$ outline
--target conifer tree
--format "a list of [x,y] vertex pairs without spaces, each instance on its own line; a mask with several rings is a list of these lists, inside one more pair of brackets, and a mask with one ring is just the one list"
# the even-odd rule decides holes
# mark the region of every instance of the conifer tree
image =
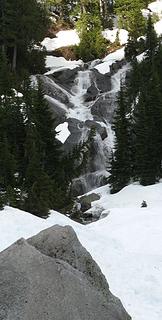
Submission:
[[141,9],[145,8],[145,5],[143,0],[116,0],[115,2],[116,12],[118,16],[119,26],[121,28],[123,28],[127,30],[132,38],[135,39],[144,34],[145,34],[145,29],[146,25],[145,20],[142,14]]
[[37,91],[36,89],[34,93],[33,108],[33,118],[37,132],[39,141],[38,142],[40,148],[39,152],[41,157],[42,167],[49,175],[56,178],[57,172],[58,170],[59,172],[59,166],[61,155],[61,146],[57,139],[56,138],[56,132],[54,128],[54,120],[52,117],[52,115],[47,102],[44,97],[42,86],[40,81],[38,81],[38,86]]
[[102,35],[102,27],[100,14],[99,9],[99,2],[96,0],[92,1],[88,0],[90,1],[81,1],[80,6],[80,18],[77,23],[76,25],[80,38],[80,43],[78,47],[77,48],[77,52],[79,56],[80,57],[85,61],[89,61],[94,59],[97,58],[102,57],[106,50],[106,42]]
[[9,95],[11,94],[12,82],[12,76],[10,72],[10,70],[7,59],[6,54],[6,53],[1,50],[0,53],[0,95],[5,95],[3,96]]
[[14,1],[10,0],[0,1],[3,3],[1,11],[0,28],[1,26],[0,39],[0,43],[3,51],[9,51],[9,55],[11,59],[12,70],[15,71],[17,67],[17,58],[20,48],[25,50],[32,49],[33,45],[39,43],[39,41],[43,40],[49,25],[48,17],[44,7],[41,3],[36,0],[16,0]]
[[146,58],[149,58],[147,59],[152,60],[154,57],[156,49],[158,45],[158,40],[156,32],[154,28],[154,26],[152,20],[151,15],[149,15],[147,23],[146,36],[146,47],[147,51],[146,54]]
[[127,102],[125,94],[125,89],[122,83],[121,84],[121,89],[118,98],[118,105],[116,111],[116,113],[114,119],[114,129],[116,138],[115,143],[115,148],[114,153],[112,156],[111,166],[110,173],[109,181],[111,190],[111,194],[119,191],[125,186],[129,183],[131,175],[130,151],[130,134],[129,121],[127,117]]
[[3,193],[0,191],[0,211],[4,209],[5,204],[4,197]]
[[7,138],[4,135],[0,137],[0,181],[1,185],[3,188],[7,188],[8,185],[14,186],[15,184],[15,178],[14,176],[16,168],[16,162],[13,155],[11,154],[10,149]]
[[159,85],[159,81],[157,73],[152,66],[150,77],[150,81],[149,79],[146,84],[144,82],[140,92],[138,103],[134,112],[134,121],[135,143],[135,170],[136,176],[140,181],[141,184],[146,185],[152,184],[159,180],[161,172],[162,148],[162,99],[161,90]]

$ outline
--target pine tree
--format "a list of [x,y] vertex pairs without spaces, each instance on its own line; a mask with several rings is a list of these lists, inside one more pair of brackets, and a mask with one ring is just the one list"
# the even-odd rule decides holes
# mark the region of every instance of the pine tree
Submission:
[[162,99],[161,90],[159,85],[159,81],[157,73],[152,66],[152,70],[150,75],[150,79],[147,83],[143,83],[140,93],[138,103],[134,112],[134,121],[135,143],[135,170],[136,176],[140,181],[141,184],[146,185],[152,184],[159,180],[161,172],[162,148]]
[[154,57],[156,50],[156,49],[158,45],[158,40],[156,32],[154,28],[154,26],[152,20],[151,15],[149,15],[147,23],[146,36],[146,47],[147,51],[146,54],[146,58],[150,60],[151,61]]
[[111,194],[119,191],[125,186],[129,183],[131,175],[130,152],[130,136],[129,121],[127,117],[127,102],[125,94],[125,90],[123,84],[121,84],[121,89],[118,98],[118,105],[116,111],[116,113],[114,119],[114,129],[116,138],[115,143],[115,150],[113,155],[112,156],[110,174],[109,181],[111,190]]
[[15,176],[14,176],[16,168],[16,162],[13,155],[11,154],[9,145],[6,137],[5,136],[1,136],[0,139],[0,183],[2,188],[7,188],[8,185],[14,186],[15,184]]
[[44,217],[45,218],[47,217],[49,213],[49,208],[50,210],[53,206],[53,189],[52,184],[50,179],[46,173],[42,171],[36,178],[36,179],[32,185],[28,193],[28,196],[25,202],[25,210],[26,210],[38,216]]
[[125,47],[125,58],[129,61],[131,61],[135,59],[138,53],[137,50],[138,45],[137,40],[129,35],[128,41]]
[[145,20],[142,14],[141,9],[145,8],[145,5],[143,0],[117,0],[115,1],[116,13],[118,17],[119,28],[123,28],[127,30],[129,32],[130,36],[136,39],[140,36],[144,34],[145,34],[145,29],[146,25]]
[[9,0],[5,0],[2,7],[1,12],[2,12],[1,16],[0,25],[1,23],[0,42],[1,46],[6,52],[8,51],[11,58],[12,71],[15,71],[17,67],[17,62],[20,48],[26,50],[31,49],[34,45],[41,41],[44,37],[48,28],[49,24],[47,13],[41,3],[36,0],[14,0],[16,1]]
[[0,192],[0,211],[3,210],[5,205],[4,196],[2,192]]
[[78,21],[76,25],[80,38],[80,43],[76,50],[80,58],[81,58],[85,61],[89,61],[103,56],[106,51],[106,42],[102,35],[102,27],[99,9],[99,2],[94,0],[95,1],[81,1],[80,6],[80,18]]
[[35,124],[35,127],[37,131],[39,148],[39,152],[41,157],[42,167],[47,173],[49,175],[56,178],[57,172],[58,170],[59,172],[59,165],[62,152],[61,151],[61,146],[57,139],[56,138],[56,132],[54,128],[54,120],[52,117],[52,115],[47,102],[44,97],[42,86],[40,81],[38,81],[38,87],[36,91],[34,92],[33,109],[33,120]]
[[11,94],[12,82],[12,76],[10,72],[10,70],[7,59],[5,52],[4,53],[1,49],[0,54],[0,95],[5,95],[3,96],[9,95]]

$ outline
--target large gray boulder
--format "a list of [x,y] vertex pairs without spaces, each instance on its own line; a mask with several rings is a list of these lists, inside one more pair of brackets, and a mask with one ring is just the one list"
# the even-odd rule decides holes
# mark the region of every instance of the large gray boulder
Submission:
[[0,282],[1,286],[0,295],[0,320],[99,320],[129,320],[130,318],[123,307],[120,301],[110,293],[108,285],[98,266],[93,260],[88,252],[82,246],[79,242],[72,228],[67,226],[65,227],[55,226],[40,233],[27,241],[21,239],[0,254]]

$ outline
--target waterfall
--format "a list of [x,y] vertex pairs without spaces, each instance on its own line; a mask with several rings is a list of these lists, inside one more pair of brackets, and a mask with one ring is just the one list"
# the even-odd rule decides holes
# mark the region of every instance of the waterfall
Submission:
[[[119,92],[121,79],[125,80],[125,76],[130,67],[128,63],[111,76],[111,80],[108,80],[107,76],[101,75],[101,78],[96,79],[92,64],[87,69],[74,73],[74,77],[70,79],[69,83],[65,82],[59,83],[58,78],[56,82],[53,78],[44,77],[44,82],[47,88],[46,98],[53,107],[56,115],[60,116],[60,119],[68,122],[70,134],[63,147],[66,152],[71,151],[74,146],[82,141],[87,141],[90,130],[93,126],[96,130],[96,133],[90,145],[91,151],[84,173],[79,177],[73,180],[73,195],[79,195],[87,192],[106,183],[106,179],[109,174],[106,169],[109,167],[111,152],[114,145],[114,133],[111,127],[114,111],[116,107],[116,101],[117,93]],[[110,86],[104,86],[102,90],[97,87],[100,83],[99,81],[111,81]]]
[[85,104],[85,94],[87,93],[87,89],[91,86],[91,72],[90,70],[87,70],[83,71],[79,71],[76,78],[75,77],[74,85],[71,90],[72,96],[71,94],[70,102],[75,106],[69,110],[69,117],[75,118],[82,121],[91,120],[93,119],[93,117],[91,113],[90,108],[86,102]]

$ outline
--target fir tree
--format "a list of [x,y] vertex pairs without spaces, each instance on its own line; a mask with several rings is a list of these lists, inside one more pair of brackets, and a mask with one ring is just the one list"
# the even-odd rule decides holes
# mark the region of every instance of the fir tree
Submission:
[[103,56],[106,51],[106,42],[102,35],[102,28],[100,16],[99,11],[99,5],[98,1],[92,1],[84,2],[84,0],[81,4],[81,13],[80,18],[76,25],[80,38],[80,43],[78,47],[76,49],[79,56],[80,57],[85,61],[89,61]]
[[152,184],[159,180],[161,168],[162,150],[162,99],[161,90],[159,86],[159,81],[157,73],[153,68],[150,75],[150,80],[145,84],[144,82],[140,92],[138,103],[134,112],[134,121],[135,143],[135,170],[136,176],[140,181],[141,184],[146,185]]
[[116,138],[115,143],[115,150],[113,155],[112,156],[111,166],[110,173],[109,181],[111,190],[111,194],[119,191],[125,186],[129,183],[131,174],[130,153],[130,139],[129,134],[130,136],[129,130],[130,132],[129,125],[129,121],[127,117],[127,101],[125,95],[125,90],[122,84],[121,85],[121,89],[118,98],[118,105],[116,111],[116,113],[114,119],[114,129]]
[[158,40],[156,32],[154,28],[154,26],[152,20],[151,15],[149,15],[147,23],[146,36],[146,50],[147,48],[146,57],[147,59],[152,60],[154,57],[156,49],[158,44]]

